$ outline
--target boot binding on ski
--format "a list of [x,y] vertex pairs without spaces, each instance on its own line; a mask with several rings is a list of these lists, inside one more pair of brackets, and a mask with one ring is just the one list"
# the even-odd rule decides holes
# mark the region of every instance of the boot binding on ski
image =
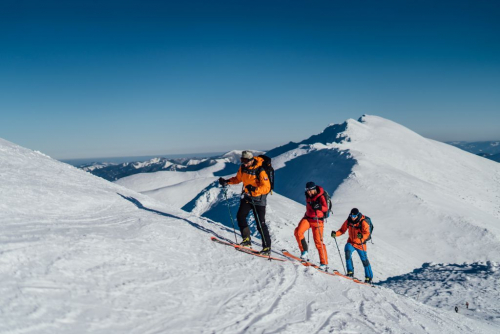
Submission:
[[259,253],[259,254],[264,255],[270,255],[271,251],[270,247],[264,247]]
[[247,238],[244,238],[242,242],[238,245],[245,247],[252,248],[251,240],[248,236]]

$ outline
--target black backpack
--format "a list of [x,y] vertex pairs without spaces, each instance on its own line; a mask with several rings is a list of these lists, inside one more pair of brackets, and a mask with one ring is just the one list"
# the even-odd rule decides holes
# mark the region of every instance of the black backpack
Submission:
[[271,186],[271,191],[274,190],[274,186],[275,174],[274,168],[272,166],[272,162],[271,158],[265,155],[259,155],[258,157],[263,159],[262,165],[259,169],[257,176],[259,176],[262,170],[264,170],[268,176]]
[[325,213],[324,218],[328,218],[329,217],[331,212],[332,212],[332,203],[331,198],[327,191],[324,189],[322,190],[324,191],[323,196],[324,196],[328,207],[328,211]]

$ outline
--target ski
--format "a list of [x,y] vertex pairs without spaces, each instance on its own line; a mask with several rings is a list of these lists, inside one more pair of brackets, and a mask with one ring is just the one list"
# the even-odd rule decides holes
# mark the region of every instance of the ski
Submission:
[[259,253],[260,252],[251,248],[242,246],[231,242],[224,241],[212,236],[211,240],[217,243],[234,247],[235,249],[244,253],[245,253],[259,257],[265,258],[270,260],[281,261],[279,262],[284,262],[287,260],[274,257],[267,255],[263,255]]
[[303,265],[312,267],[323,273],[327,274],[331,276],[339,276],[350,280],[356,283],[364,285],[372,286],[373,285],[363,282],[356,278],[348,277],[333,269],[333,272],[331,272],[325,271],[321,269],[315,264],[308,261],[305,261],[287,251],[286,249],[283,249],[282,252],[284,256],[292,260],[299,262]]
[[235,247],[235,248],[244,250],[255,253],[259,253],[259,251],[255,250],[252,248],[244,246],[239,245],[232,242],[221,240],[217,238],[212,236],[211,239],[213,241],[218,243],[227,245]]

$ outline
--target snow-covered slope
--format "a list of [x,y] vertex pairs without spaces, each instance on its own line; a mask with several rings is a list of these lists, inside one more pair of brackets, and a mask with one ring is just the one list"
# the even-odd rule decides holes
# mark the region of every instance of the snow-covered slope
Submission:
[[[276,263],[232,250],[209,240],[212,235],[230,239],[233,235],[231,230],[218,223],[182,211],[49,158],[39,153],[0,140],[0,271],[0,333],[283,333],[326,332],[461,333],[494,333],[498,327],[443,310],[423,305],[388,289],[361,286],[340,278],[332,277],[291,262]],[[275,215],[288,216],[288,200],[276,196],[272,207]]]
[[[474,262],[486,259],[500,261],[500,165],[446,144],[427,139],[398,124],[376,116],[365,116],[358,120],[349,120],[342,124],[331,125],[321,133],[298,143],[290,143],[267,152],[272,158],[276,171],[276,192],[300,203],[304,201],[303,188],[306,182],[312,180],[326,188],[332,195],[334,213],[327,224],[327,233],[340,227],[351,208],[356,207],[371,218],[375,225],[373,240],[376,245],[368,244],[370,255],[378,279],[403,274],[432,261],[448,263]],[[214,183],[212,183],[182,209],[230,224],[227,209]],[[240,186],[232,186],[230,194],[234,217],[237,208]],[[292,231],[286,229],[283,234],[275,236],[277,243],[295,242]],[[296,224],[302,216],[304,209],[301,205],[287,223]],[[276,225],[285,223],[282,218],[271,214],[268,219]],[[327,238],[328,245],[333,252],[333,240]],[[479,240],[483,247],[476,247]]]
[[[349,177],[335,190],[333,219],[341,222],[352,207],[357,207],[364,213],[370,216],[376,225],[374,234],[373,261],[394,276],[399,270],[410,271],[425,262],[461,263],[466,261],[473,262],[486,259],[500,261],[500,165],[443,143],[427,139],[393,122],[374,116],[365,116],[359,121],[349,120],[345,134],[349,139],[333,146],[349,153],[356,162]],[[483,246],[477,248],[478,242]]]
[[224,167],[224,163],[220,162],[196,172],[185,172],[163,171],[152,173],[144,173],[128,176],[118,180],[115,183],[138,192],[143,193],[151,197],[179,208],[183,206],[195,197],[216,178],[213,173]]
[[[376,116],[364,116],[358,120],[348,120],[344,123],[331,125],[322,132],[298,143],[289,143],[266,153],[272,157],[276,172],[276,192],[284,196],[271,195],[267,216],[276,249],[287,248],[298,251],[292,231],[304,213],[303,187],[307,181],[312,180],[322,185],[333,195],[334,211],[326,226],[327,245],[331,266],[342,268],[335,243],[328,236],[331,230],[337,230],[352,207],[357,207],[365,214],[371,217],[375,225],[373,238],[374,244],[368,244],[369,254],[377,280],[402,275],[422,266],[425,262],[456,263],[500,260],[500,165],[446,144],[427,139],[396,123]],[[228,227],[232,226],[225,201],[214,180],[210,178],[206,188],[182,208],[187,211],[222,222]],[[234,219],[238,203],[239,186],[231,186],[228,194]],[[287,202],[288,211],[274,210],[273,206]],[[361,269],[361,265],[355,256],[355,267]],[[298,203],[292,203],[285,198],[295,199]],[[346,237],[340,237],[341,248]],[[164,202],[174,202],[165,196]]]

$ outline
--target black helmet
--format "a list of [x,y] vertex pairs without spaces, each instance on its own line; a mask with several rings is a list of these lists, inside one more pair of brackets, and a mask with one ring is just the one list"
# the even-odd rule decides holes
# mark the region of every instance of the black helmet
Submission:
[[316,184],[314,182],[310,181],[306,183],[305,191],[312,190],[316,189]]

